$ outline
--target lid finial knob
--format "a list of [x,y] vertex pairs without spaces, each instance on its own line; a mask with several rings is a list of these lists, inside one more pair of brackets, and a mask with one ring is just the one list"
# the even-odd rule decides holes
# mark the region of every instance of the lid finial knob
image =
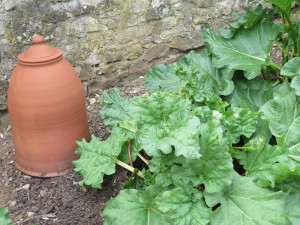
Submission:
[[35,36],[34,36],[32,40],[33,44],[41,44],[45,42],[45,38],[43,36],[37,35]]

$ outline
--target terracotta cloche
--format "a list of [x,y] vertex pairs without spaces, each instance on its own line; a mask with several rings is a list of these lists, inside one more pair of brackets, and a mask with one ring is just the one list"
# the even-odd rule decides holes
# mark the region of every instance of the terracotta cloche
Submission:
[[13,72],[10,80],[8,92],[8,107],[13,136],[14,147],[15,151],[15,162],[16,168],[25,173],[33,176],[42,177],[49,177],[61,175],[65,173],[73,167],[72,161],[78,158],[75,152],[77,146],[75,142],[85,137],[88,141],[90,137],[88,125],[84,91],[80,80],[73,67],[63,57],[63,51],[45,44],[45,40],[42,36],[36,35],[32,41],[34,45],[18,56],[18,63]]

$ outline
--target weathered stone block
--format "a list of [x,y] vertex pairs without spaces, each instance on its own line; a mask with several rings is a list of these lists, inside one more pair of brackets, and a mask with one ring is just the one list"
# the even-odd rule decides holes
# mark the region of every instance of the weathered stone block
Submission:
[[152,61],[154,59],[161,58],[167,56],[169,54],[170,48],[167,44],[159,44],[151,47],[145,51],[144,58],[147,61]]
[[12,10],[16,6],[17,2],[16,0],[2,0],[2,4],[4,5],[5,10],[10,11],[8,10]]
[[153,27],[151,26],[153,25],[145,23],[138,26],[129,28],[119,34],[118,35],[116,39],[117,39],[117,42],[124,43],[126,43],[132,41],[137,40],[146,36],[149,36],[152,32]]

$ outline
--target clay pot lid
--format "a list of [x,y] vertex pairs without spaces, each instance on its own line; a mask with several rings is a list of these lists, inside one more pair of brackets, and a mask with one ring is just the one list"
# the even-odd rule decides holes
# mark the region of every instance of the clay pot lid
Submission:
[[43,63],[47,62],[52,61],[61,57],[63,53],[60,49],[54,48],[44,43],[45,42],[45,38],[39,35],[35,35],[32,40],[33,46],[32,46],[24,52],[19,55],[18,59],[20,63]]

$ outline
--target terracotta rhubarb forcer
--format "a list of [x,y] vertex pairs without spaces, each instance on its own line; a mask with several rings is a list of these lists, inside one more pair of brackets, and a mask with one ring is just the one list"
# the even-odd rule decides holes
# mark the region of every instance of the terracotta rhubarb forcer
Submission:
[[88,141],[90,137],[88,126],[84,92],[79,78],[72,66],[62,57],[63,52],[44,43],[45,39],[41,36],[35,36],[33,39],[33,46],[18,56],[18,64],[14,70],[10,80],[8,92],[8,106],[15,150],[15,164],[18,169],[27,174],[40,177],[48,177],[57,176],[65,173],[68,169],[72,168],[72,161],[78,158],[75,152],[77,146],[75,142],[85,137]]

